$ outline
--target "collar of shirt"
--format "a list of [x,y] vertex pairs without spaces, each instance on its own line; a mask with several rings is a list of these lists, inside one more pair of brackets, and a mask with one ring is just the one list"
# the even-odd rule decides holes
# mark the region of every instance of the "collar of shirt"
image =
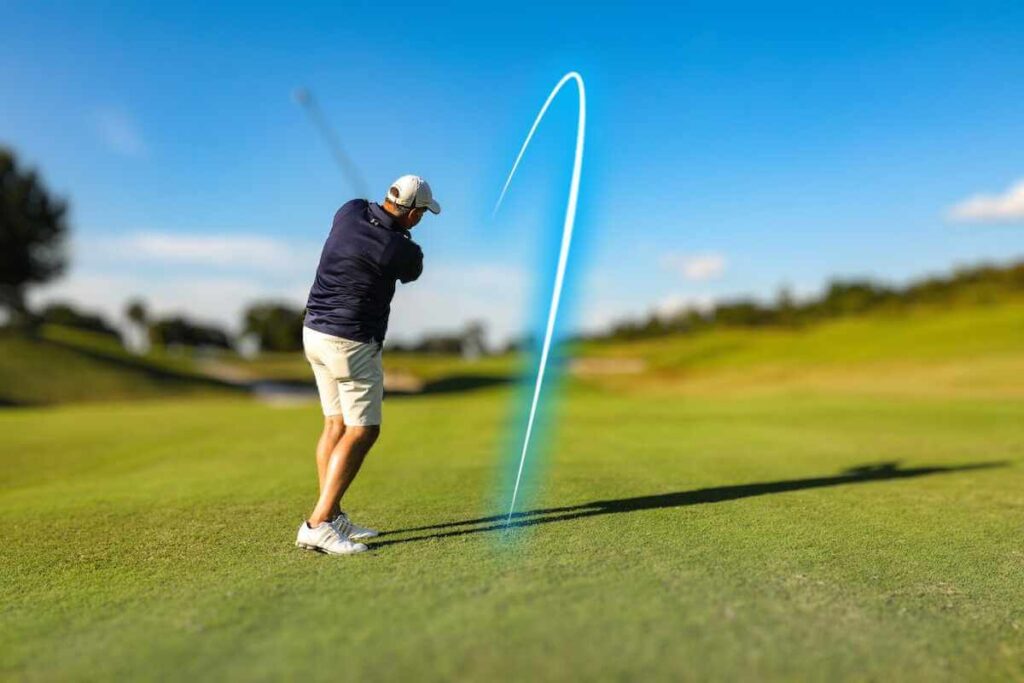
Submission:
[[382,206],[375,202],[368,202],[368,210],[372,218],[376,219],[384,228],[398,232],[405,232],[405,229],[395,224],[395,217],[386,211]]

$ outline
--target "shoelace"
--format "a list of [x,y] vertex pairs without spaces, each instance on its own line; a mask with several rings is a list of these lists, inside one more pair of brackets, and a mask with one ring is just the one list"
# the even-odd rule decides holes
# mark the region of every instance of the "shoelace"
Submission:
[[344,513],[341,513],[329,523],[343,540],[348,540],[350,534],[353,532],[354,528],[352,524]]

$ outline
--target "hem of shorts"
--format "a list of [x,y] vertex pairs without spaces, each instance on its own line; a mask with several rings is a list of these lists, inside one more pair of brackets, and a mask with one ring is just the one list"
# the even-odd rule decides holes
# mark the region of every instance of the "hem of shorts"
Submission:
[[359,339],[355,337],[338,334],[337,330],[333,330],[323,326],[315,326],[308,323],[303,323],[304,327],[319,333],[348,340],[367,344],[376,342],[377,340],[371,336],[369,340]]

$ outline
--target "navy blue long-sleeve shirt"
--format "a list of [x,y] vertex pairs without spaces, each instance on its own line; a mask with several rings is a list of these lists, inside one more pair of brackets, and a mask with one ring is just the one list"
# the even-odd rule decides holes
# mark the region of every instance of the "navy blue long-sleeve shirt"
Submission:
[[407,283],[419,278],[423,267],[422,249],[412,240],[408,231],[395,224],[395,219],[378,204],[357,198],[344,204],[335,215],[331,231],[323,248],[315,279],[309,294],[304,325],[313,329],[328,334],[364,342],[383,341],[387,330],[390,308],[397,281]]

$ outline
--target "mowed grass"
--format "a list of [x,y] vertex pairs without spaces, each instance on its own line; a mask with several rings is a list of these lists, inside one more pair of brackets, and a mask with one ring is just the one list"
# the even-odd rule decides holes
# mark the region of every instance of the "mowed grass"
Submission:
[[[294,532],[315,495],[312,449],[320,422],[315,406],[275,409],[244,400],[206,400],[11,410],[0,414],[3,468],[0,520],[3,567],[0,649],[4,676],[11,679],[394,680],[850,678],[855,679],[1005,679],[1024,676],[1024,404],[1017,400],[889,399],[819,395],[697,400],[684,396],[624,397],[602,389],[572,384],[561,403],[543,478],[524,502],[524,509],[573,508],[517,517],[522,526],[506,534],[481,519],[502,511],[506,495],[495,490],[511,392],[506,388],[440,396],[387,400],[385,432],[346,502],[356,520],[387,530],[371,553],[342,559],[294,549]],[[841,475],[847,469],[888,462],[900,465],[860,475]]]
[[124,350],[117,341],[94,333],[46,325],[35,340],[0,330],[0,405],[40,405],[78,402],[157,398],[172,395],[227,395],[240,392],[199,374],[187,359],[177,359],[166,354],[154,353],[144,357],[136,357]]
[[646,359],[647,372],[569,380],[563,389],[511,531],[498,522],[508,502],[505,456],[520,437],[509,417],[520,395],[510,385],[386,400],[384,433],[345,503],[355,519],[386,531],[364,556],[333,558],[296,550],[293,534],[315,497],[314,445],[321,422],[316,404],[276,409],[242,398],[203,398],[0,410],[1,671],[6,679],[391,680],[717,679],[1000,680],[1024,678],[1024,385],[1014,369],[1024,365],[1024,308],[1006,305],[844,321],[796,332],[730,332],[606,347],[604,353]]
[[951,397],[1024,396],[1024,299],[1016,298],[983,305],[966,305],[942,309],[921,307],[838,319],[795,329],[776,327],[719,329],[695,335],[679,335],[627,342],[585,343],[577,351],[590,358],[639,359],[646,363],[647,371],[625,384],[646,389],[661,387],[694,395],[728,395],[773,394],[782,391],[901,396],[944,395]]

